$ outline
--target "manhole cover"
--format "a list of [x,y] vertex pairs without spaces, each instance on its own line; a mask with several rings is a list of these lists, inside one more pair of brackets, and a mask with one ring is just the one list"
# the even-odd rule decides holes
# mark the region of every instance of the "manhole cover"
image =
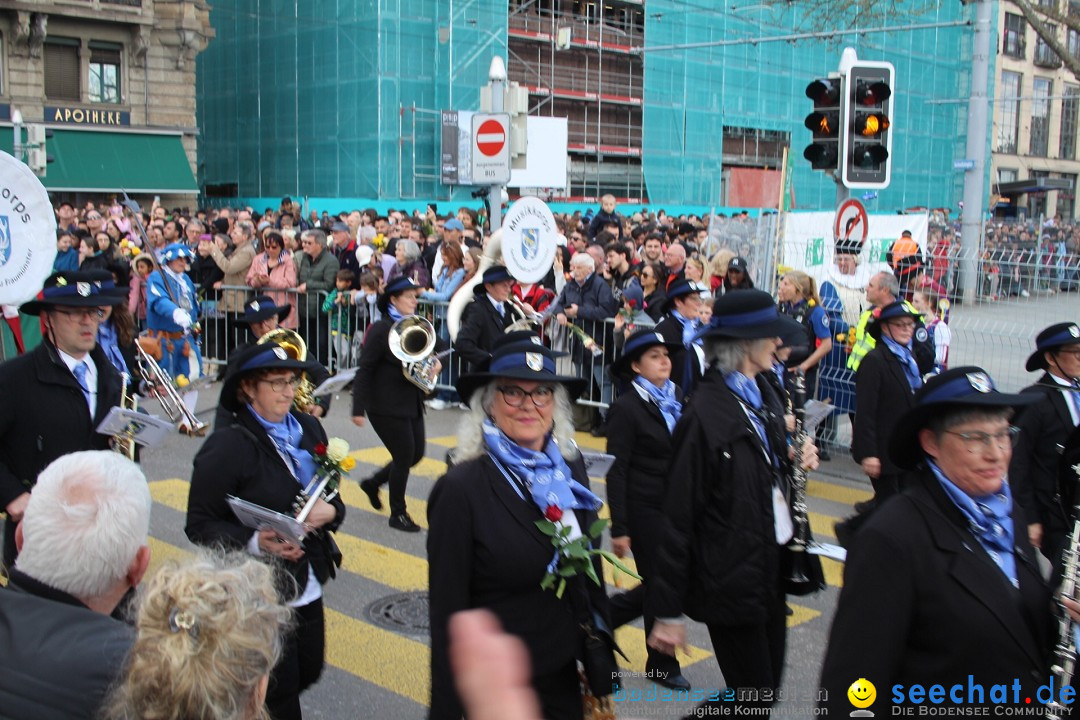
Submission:
[[415,591],[387,596],[369,604],[365,610],[365,615],[368,620],[381,627],[397,632],[418,635],[429,635],[429,599],[427,591]]

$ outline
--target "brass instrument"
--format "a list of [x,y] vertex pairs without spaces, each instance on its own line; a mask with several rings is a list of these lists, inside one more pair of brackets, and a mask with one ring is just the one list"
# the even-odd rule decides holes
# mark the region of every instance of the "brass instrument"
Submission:
[[208,426],[197,419],[193,411],[186,405],[175,386],[172,378],[142,346],[136,341],[137,361],[141,375],[147,386],[157,398],[170,421],[178,424],[180,432],[193,436],[202,436],[206,434]]
[[484,271],[496,264],[502,257],[501,247],[503,230],[499,228],[487,240],[482,257],[472,278],[457,289],[453,295],[447,308],[446,321],[451,340],[456,340],[460,329],[462,316],[466,306],[472,301],[474,296],[473,289],[482,282],[482,278]]
[[404,376],[412,383],[429,394],[434,390],[437,381],[432,377],[438,357],[432,352],[436,342],[436,333],[431,323],[424,318],[415,315],[398,320],[390,329],[388,341],[391,353],[402,362]]
[[540,331],[548,318],[538,313],[530,314],[521,300],[511,293],[507,300],[511,312],[512,312],[520,317],[507,327],[504,332],[508,333],[521,330],[533,330]]
[[[112,436],[112,449],[133,461],[135,460],[135,453],[136,443],[134,438],[135,434],[130,424],[123,431]],[[122,390],[119,408],[123,409],[137,411],[137,396],[129,392],[130,378],[129,373],[121,373],[122,383]]]
[[785,561],[785,590],[787,594],[802,596],[823,590],[825,586],[822,564],[819,556],[810,552],[811,547],[815,544],[811,533],[806,502],[807,474],[802,465],[802,448],[808,436],[804,428],[806,395],[805,376],[802,371],[795,371],[792,404],[795,416],[794,448],[795,454],[792,463],[790,505],[794,530],[793,536],[786,546]]
[[[257,340],[257,344],[276,343],[284,349],[291,359],[302,361],[307,361],[307,345],[303,338],[294,330],[279,327],[266,333]],[[299,411],[305,413],[315,404],[314,393],[314,386],[306,372],[301,374],[301,381],[296,389],[293,406]]]

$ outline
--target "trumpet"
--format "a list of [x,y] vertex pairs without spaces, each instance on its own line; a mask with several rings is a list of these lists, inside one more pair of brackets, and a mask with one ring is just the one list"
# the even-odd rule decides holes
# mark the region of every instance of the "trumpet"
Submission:
[[[256,341],[259,345],[271,342],[276,343],[281,346],[292,359],[307,361],[307,345],[303,338],[294,330],[279,327],[266,333]],[[301,374],[301,381],[295,393],[293,406],[301,412],[307,413],[311,407],[315,405],[314,392],[314,386],[306,372]]]
[[432,352],[436,342],[436,333],[431,323],[424,318],[415,315],[398,320],[390,329],[388,341],[391,353],[402,362],[404,376],[412,383],[429,394],[434,390],[436,382],[432,376],[438,356]]
[[171,422],[178,423],[180,432],[193,436],[204,436],[208,430],[207,425],[198,420],[194,413],[185,403],[175,387],[172,378],[142,346],[139,342],[135,342],[139,371],[147,385],[151,388]]
[[[112,436],[112,449],[133,461],[135,460],[135,433],[129,423],[126,429]],[[129,373],[121,373],[122,385],[120,408],[133,411],[137,410],[137,396],[129,392],[130,378]]]

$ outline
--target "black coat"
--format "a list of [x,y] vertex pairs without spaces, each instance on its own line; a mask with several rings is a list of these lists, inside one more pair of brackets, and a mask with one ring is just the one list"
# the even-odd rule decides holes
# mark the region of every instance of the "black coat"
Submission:
[[[681,390],[680,399],[686,400],[686,396],[693,392],[696,386],[702,380],[702,356],[695,350],[687,350],[683,343],[683,326],[679,319],[669,314],[660,321],[655,329],[666,341],[676,347],[669,348],[669,356],[672,364],[671,379]],[[690,352],[690,368],[692,377],[687,379],[687,356]]]
[[[233,425],[217,427],[204,443],[194,459],[185,531],[189,539],[195,544],[244,549],[255,531],[239,522],[226,500],[226,496],[231,495],[285,514],[294,514],[293,504],[301,488],[270,438],[249,410],[245,407],[235,414]],[[331,555],[335,548],[328,532],[336,530],[344,520],[345,507],[340,495],[331,502],[337,511],[335,519],[316,532],[309,534],[303,545],[306,554],[297,562],[282,561],[283,566],[297,580],[300,594],[307,583],[309,564],[320,584],[335,575]],[[328,442],[326,433],[315,417],[293,411],[292,415],[301,425],[304,433],[299,446],[313,453],[316,444]]]
[[[416,419],[422,417],[425,392],[405,378],[402,362],[391,353],[389,345],[389,332],[395,321],[387,316],[370,326],[365,337],[352,390],[352,416],[361,416],[369,412],[392,417]],[[437,341],[436,350],[442,344]]]
[[[779,595],[780,547],[776,544],[772,495],[775,484],[787,495],[786,482],[782,473],[776,473],[743,406],[726,385],[719,370],[710,370],[702,380],[676,426],[664,509],[669,524],[661,548],[654,591],[647,598],[647,613],[660,618],[678,617],[682,614],[711,625],[756,625],[765,623]],[[766,384],[757,382],[762,391],[771,446],[781,455],[786,455],[781,402]]]
[[[455,466],[436,482],[429,499],[428,514],[430,530],[428,540],[431,634],[432,639],[431,720],[458,719],[463,715],[450,666],[447,630],[450,616],[461,609],[486,608],[498,616],[504,631],[521,639],[529,651],[532,673],[546,675],[561,668],[579,654],[580,636],[571,594],[576,591],[580,600],[587,592],[593,606],[607,617],[606,592],[582,575],[580,584],[571,583],[561,600],[553,591],[539,587],[554,551],[550,541],[533,523],[543,517],[531,499],[521,499],[489,456],[485,455]],[[569,463],[575,479],[587,486],[589,482],[582,459]],[[597,517],[593,512],[575,511],[584,532]],[[598,559],[593,566],[600,572]]]
[[4,660],[4,668],[0,675],[0,716],[7,718],[48,718],[52,720],[95,719],[115,680],[120,676],[134,639],[134,631],[127,625],[105,614],[94,612],[69,595],[45,585],[13,569],[8,587],[0,591],[0,655]]
[[[95,417],[91,418],[85,396],[77,381],[51,344],[45,341],[32,351],[0,365],[0,496],[0,509],[33,486],[39,473],[56,458],[78,451],[108,449],[110,437],[96,433],[96,428],[112,408],[120,403],[121,378],[99,347],[95,346],[89,354],[97,369],[97,400]],[[5,519],[5,559],[14,560],[14,524]]]
[[1058,488],[1058,464],[1067,439],[1074,427],[1066,395],[1070,391],[1056,383],[1048,372],[1035,383],[1021,392],[1042,395],[1042,400],[1023,409],[1013,424],[1021,429],[1009,468],[1009,476],[1016,500],[1024,509],[1029,522],[1042,524],[1044,535],[1043,549],[1052,559],[1056,557],[1055,550],[1060,548],[1069,529],[1072,505],[1076,500],[1075,487]]
[[893,684],[943,685],[947,692],[952,684],[961,683],[966,697],[968,676],[985,688],[984,704],[990,704],[990,685],[1008,684],[1010,702],[1014,678],[1022,685],[1018,703],[1023,707],[1025,696],[1034,699],[1036,686],[1048,683],[1052,627],[1050,589],[1043,581],[1027,536],[1022,508],[1013,507],[1018,591],[967,529],[967,522],[928,470],[911,477],[902,493],[877,509],[860,530],[847,558],[842,588],[819,684],[827,693],[831,715],[846,715],[852,710],[846,694],[854,679],[866,678],[875,684],[879,700],[869,709],[881,715],[891,702]]
[[654,402],[644,399],[634,387],[630,386],[612,404],[608,415],[607,452],[616,459],[607,473],[607,498],[611,515],[611,537],[618,537],[630,534],[636,548],[636,540],[630,530],[630,506],[663,507],[668,468],[672,455],[672,438],[662,414]]
[[862,462],[863,458],[879,457],[882,475],[897,475],[901,472],[889,457],[888,444],[897,421],[902,414],[914,404],[914,393],[911,389],[899,360],[882,342],[865,356],[855,376],[856,400],[856,415],[853,428],[852,455],[856,462]]
[[496,340],[504,334],[506,330],[514,321],[514,317],[509,310],[509,303],[504,303],[506,312],[501,316],[485,294],[481,293],[468,304],[463,312],[461,324],[457,337],[454,343],[455,352],[467,363],[469,368],[474,371],[482,364],[489,360]]

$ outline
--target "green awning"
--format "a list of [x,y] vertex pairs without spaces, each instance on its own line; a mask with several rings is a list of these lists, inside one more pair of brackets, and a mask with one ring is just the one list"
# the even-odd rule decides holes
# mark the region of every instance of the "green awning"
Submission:
[[[117,192],[124,190],[130,193],[151,194],[198,194],[198,188],[179,136],[128,132],[104,132],[54,129],[46,145],[47,154],[54,157],[41,181],[49,191]],[[12,132],[0,132],[0,149],[11,153]]]

